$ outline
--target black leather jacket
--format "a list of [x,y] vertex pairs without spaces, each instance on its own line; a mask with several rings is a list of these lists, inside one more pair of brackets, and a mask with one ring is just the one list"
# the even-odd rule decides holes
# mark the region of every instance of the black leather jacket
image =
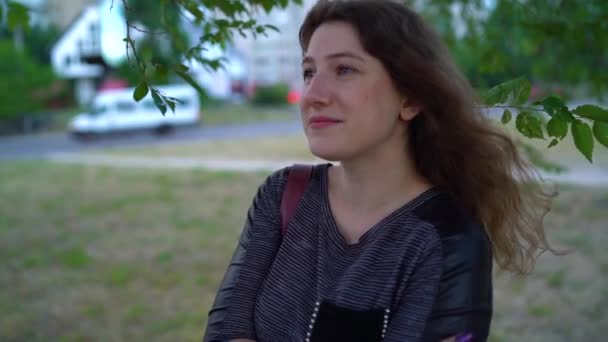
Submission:
[[[444,194],[416,208],[414,213],[421,218],[435,225],[442,239],[443,271],[435,304],[426,326],[422,341],[434,342],[463,333],[473,333],[473,341],[487,341],[492,313],[492,257],[490,243],[482,227],[468,216],[450,195]],[[228,302],[247,249],[251,223],[254,219],[252,210],[250,210],[245,227],[209,314],[208,321],[203,342],[222,342],[218,338]]]

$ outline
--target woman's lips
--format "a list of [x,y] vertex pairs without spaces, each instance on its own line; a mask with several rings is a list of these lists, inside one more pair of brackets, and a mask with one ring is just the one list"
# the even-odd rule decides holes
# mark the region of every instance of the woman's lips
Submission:
[[322,117],[318,117],[316,118],[311,118],[309,122],[309,126],[314,129],[323,128],[327,127],[332,126],[341,122],[342,121],[330,118]]

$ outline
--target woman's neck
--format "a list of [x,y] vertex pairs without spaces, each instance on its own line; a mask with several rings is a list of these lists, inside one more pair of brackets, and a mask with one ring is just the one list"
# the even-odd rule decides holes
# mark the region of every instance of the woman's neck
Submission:
[[[337,198],[340,202],[353,210],[361,213],[381,211],[390,208],[398,207],[431,187],[430,183],[416,170],[415,164],[408,153],[380,153],[376,151],[368,156],[342,162],[335,167],[330,168],[330,192],[333,198]],[[401,158],[395,158],[395,155],[401,155]]]

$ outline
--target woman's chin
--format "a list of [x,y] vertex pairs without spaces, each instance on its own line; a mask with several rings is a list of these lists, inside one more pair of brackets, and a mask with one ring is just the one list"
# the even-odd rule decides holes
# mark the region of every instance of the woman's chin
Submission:
[[339,161],[343,158],[342,153],[341,153],[335,149],[321,148],[314,148],[314,146],[310,146],[310,150],[313,155],[318,158],[328,161]]

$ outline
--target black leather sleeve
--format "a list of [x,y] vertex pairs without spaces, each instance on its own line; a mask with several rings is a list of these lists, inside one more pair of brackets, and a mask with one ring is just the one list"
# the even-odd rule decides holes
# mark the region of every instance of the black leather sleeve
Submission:
[[443,273],[440,283],[437,297],[430,317],[425,328],[424,341],[435,342],[455,335],[471,333],[474,341],[487,341],[492,313],[492,259],[489,244],[470,236],[463,236],[457,235],[446,238],[443,242]]
[[230,300],[231,294],[236,282],[238,275],[243,264],[248,244],[251,226],[251,222],[253,214],[253,209],[250,209],[244,229],[241,235],[236,249],[233,255],[220,286],[211,309],[209,312],[207,324],[202,342],[221,342],[220,335],[223,321],[226,314],[227,306]]
[[423,341],[428,342],[435,342],[461,334],[472,334],[474,342],[486,341],[488,337],[492,315],[492,250],[490,241],[483,227],[464,212],[464,211],[449,195],[444,198],[432,201],[432,205],[426,208],[421,208],[418,214],[434,224],[441,238],[442,244],[442,256],[443,270],[435,303],[425,329]]
[[[247,251],[250,246],[255,247],[255,241],[263,240],[266,245],[274,245],[273,249],[278,248],[280,243],[280,214],[279,210],[280,196],[284,188],[289,169],[285,168],[271,174],[259,188],[248,211],[242,232],[235,250],[222,280],[211,308],[208,314],[208,318],[202,342],[219,342],[225,340],[221,337],[223,325],[229,311],[229,305],[237,284],[237,280],[247,266],[246,262],[260,264],[260,260],[247,260]],[[262,232],[260,227],[265,227],[266,231]],[[267,250],[273,255],[276,251]],[[272,241],[277,241],[276,245]]]

